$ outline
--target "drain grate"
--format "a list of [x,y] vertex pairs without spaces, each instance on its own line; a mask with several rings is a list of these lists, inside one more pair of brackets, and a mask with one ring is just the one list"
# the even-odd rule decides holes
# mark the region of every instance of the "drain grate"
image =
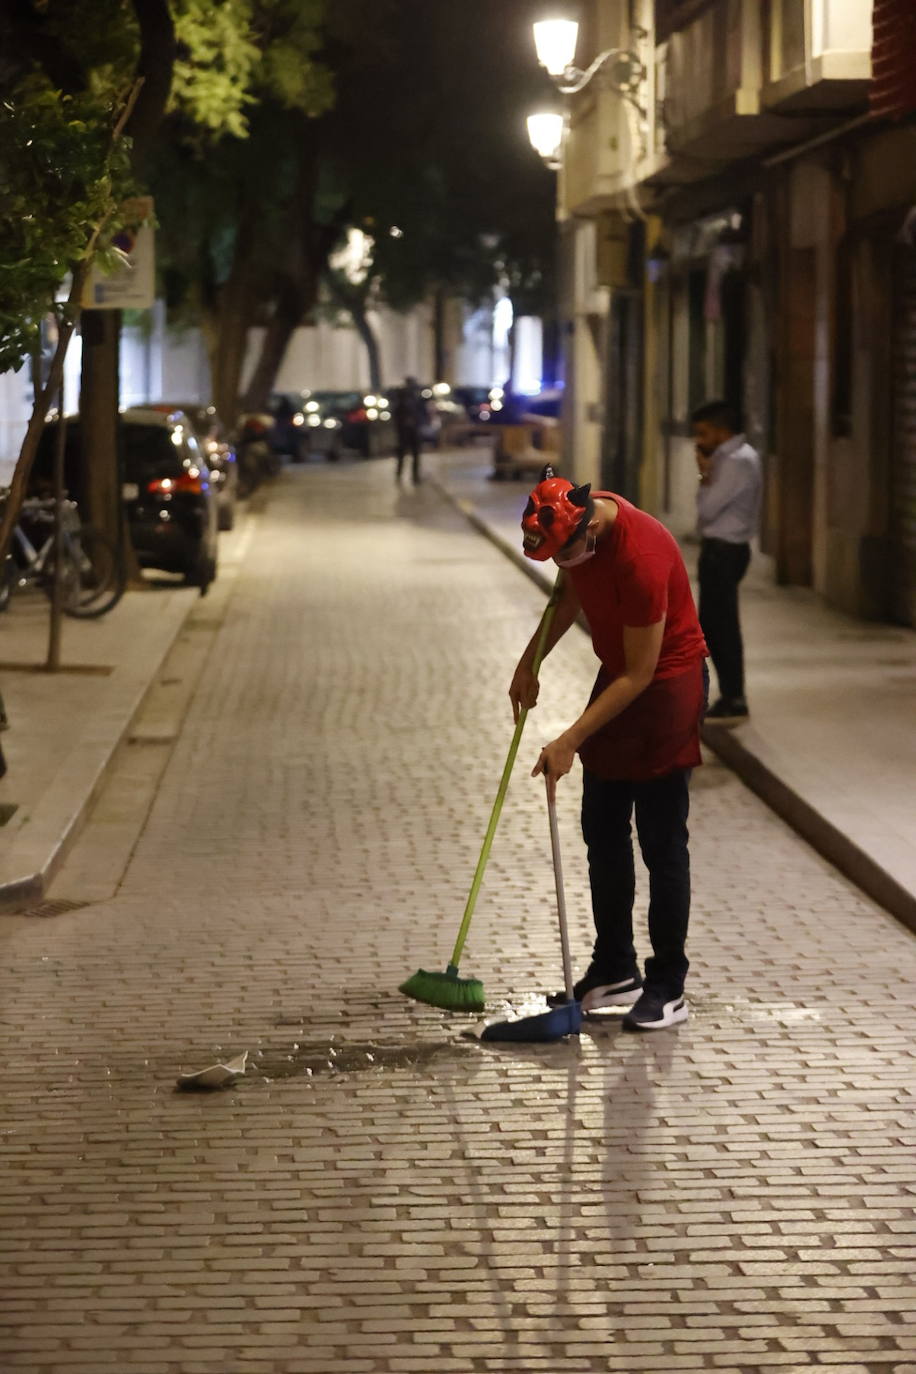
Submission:
[[4,826],[9,822],[19,809],[19,805],[15,803],[0,803],[0,827]]
[[85,901],[78,901],[66,899],[54,899],[43,901],[31,906],[19,910],[15,914],[23,916],[45,918],[54,916],[86,907],[90,904]]

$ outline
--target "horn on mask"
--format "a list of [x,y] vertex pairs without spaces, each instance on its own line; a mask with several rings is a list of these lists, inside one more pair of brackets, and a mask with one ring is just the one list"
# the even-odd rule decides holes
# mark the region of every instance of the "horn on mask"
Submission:
[[568,494],[567,498],[571,504],[583,508],[587,507],[590,496],[591,484],[587,483],[581,486],[571,489]]

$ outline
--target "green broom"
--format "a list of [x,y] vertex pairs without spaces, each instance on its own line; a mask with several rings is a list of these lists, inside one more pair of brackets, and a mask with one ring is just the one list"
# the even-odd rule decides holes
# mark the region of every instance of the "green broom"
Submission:
[[[446,1010],[473,1013],[483,1012],[485,1006],[483,983],[478,979],[458,977],[458,968],[482,881],[528,712],[522,708],[518,717],[460,927],[451,960],[444,973],[419,970],[400,986],[399,991],[412,999]],[[557,576],[549,601],[542,616],[533,664],[533,673],[537,676],[543,657],[547,639],[560,596],[562,581],[562,570]]]

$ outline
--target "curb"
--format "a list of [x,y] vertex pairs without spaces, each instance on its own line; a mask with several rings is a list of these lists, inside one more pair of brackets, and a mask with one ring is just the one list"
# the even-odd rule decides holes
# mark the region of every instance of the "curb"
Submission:
[[[740,732],[727,727],[707,724],[700,729],[703,743],[782,819],[814,849],[878,904],[911,930],[916,932],[916,897],[770,768],[759,753],[752,750],[740,739]],[[432,483],[441,495],[533,581],[547,593],[551,590],[552,580],[486,522],[469,501],[455,496],[435,478]],[[582,618],[577,622],[586,629]]]
[[11,914],[42,903],[50,885],[79,836],[108,775],[163,665],[200,598],[190,591],[167,610],[170,622],[156,639],[128,665],[112,675],[112,697],[120,688],[122,695],[93,721],[67,754],[52,783],[40,799],[23,831],[17,835],[3,866],[11,876],[0,880],[0,914]]
[[[0,878],[0,914],[27,914],[43,905],[53,880],[79,838],[97,798],[156,687],[162,669],[192,616],[204,603],[193,589],[175,589],[173,602],[162,609],[163,618],[167,623],[136,646],[129,662],[120,665],[111,678],[113,703],[103,705],[63,759],[59,771],[36,805],[27,827],[17,834],[0,870],[9,876]],[[252,520],[264,506],[249,499],[228,571],[210,594],[217,601],[224,586],[227,600],[232,596],[239,567],[244,559],[253,530]],[[218,620],[220,624],[227,611],[224,605]]]
[[740,731],[723,726],[705,724],[700,732],[703,743],[782,819],[821,855],[872,899],[911,930],[916,932],[916,896],[905,888],[870,856],[774,772],[759,754],[746,746],[740,736]]

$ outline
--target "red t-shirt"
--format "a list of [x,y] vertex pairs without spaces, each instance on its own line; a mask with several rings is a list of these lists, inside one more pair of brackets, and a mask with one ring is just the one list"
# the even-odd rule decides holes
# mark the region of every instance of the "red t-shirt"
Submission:
[[590,700],[594,700],[625,668],[623,627],[643,627],[665,620],[661,649],[652,682],[625,710],[589,737],[578,750],[584,767],[601,778],[648,782],[678,769],[694,768],[701,762],[699,732],[706,697],[702,663],[708,652],[698,619],[685,566],[677,542],[661,522],[612,493],[594,492],[596,498],[615,501],[618,508],[617,520],[602,538],[592,559],[568,572],[591,630],[593,646],[602,664]]
[[591,493],[596,499],[613,500],[618,508],[615,522],[600,540],[593,558],[568,572],[591,631],[593,645],[610,681],[625,670],[623,627],[644,627],[665,620],[662,643],[653,680],[679,675],[708,653],[693,599],[686,568],[675,538],[661,522],[616,494],[600,491]]

